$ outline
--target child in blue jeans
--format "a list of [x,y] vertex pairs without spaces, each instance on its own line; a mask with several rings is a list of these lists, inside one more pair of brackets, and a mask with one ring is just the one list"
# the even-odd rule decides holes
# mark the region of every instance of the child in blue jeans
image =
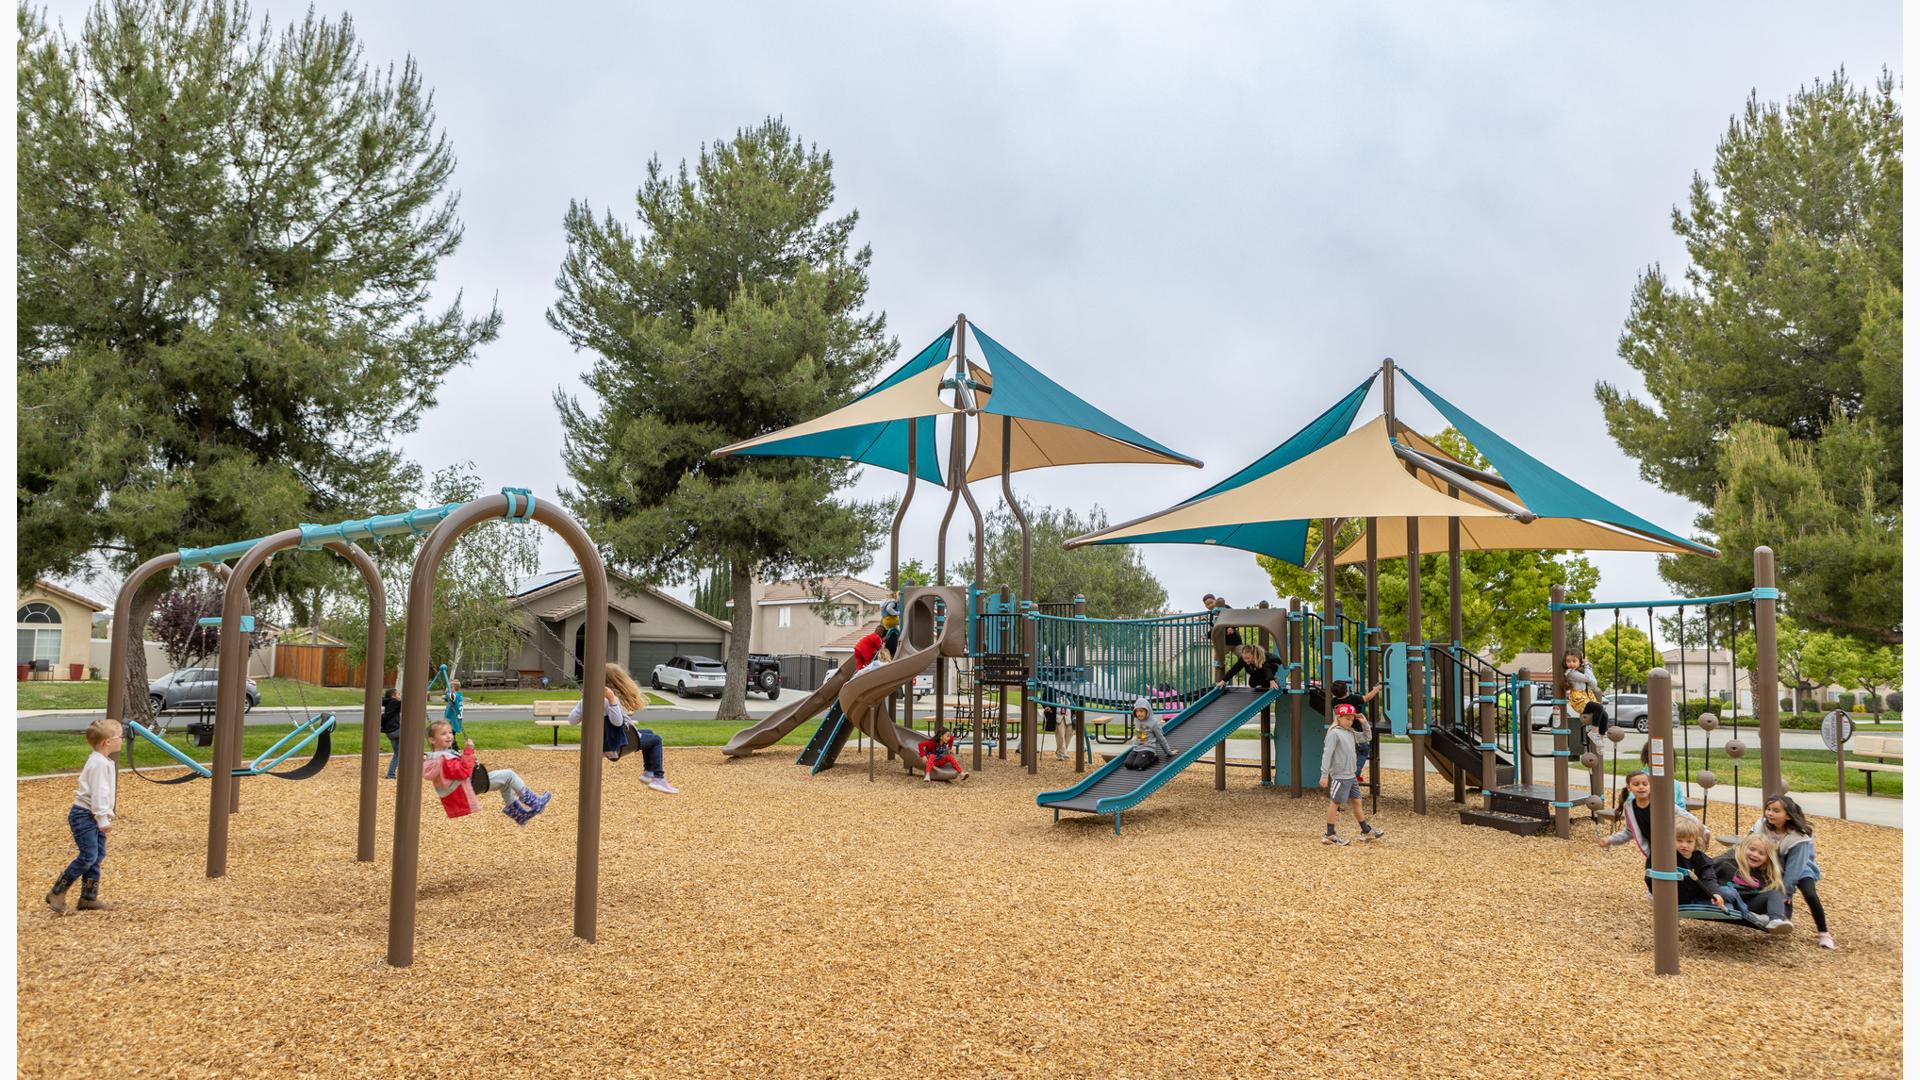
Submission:
[[79,910],[112,910],[116,905],[99,901],[100,874],[114,814],[117,774],[113,758],[123,742],[120,722],[104,718],[91,722],[84,735],[93,749],[78,778],[75,799],[67,817],[79,854],[61,874],[45,897],[45,902],[56,914],[67,911],[65,895],[76,880],[82,883],[81,897],[75,906]]

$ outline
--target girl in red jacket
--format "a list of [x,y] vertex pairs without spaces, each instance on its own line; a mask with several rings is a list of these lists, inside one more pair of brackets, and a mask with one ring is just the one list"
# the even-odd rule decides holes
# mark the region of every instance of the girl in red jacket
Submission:
[[923,763],[924,781],[933,781],[932,771],[942,767],[952,768],[958,774],[957,779],[965,781],[971,774],[963,769],[954,753],[955,737],[953,731],[947,731],[941,735],[924,740],[916,747]]
[[[471,780],[475,767],[474,743],[468,738],[462,751],[453,751],[454,735],[450,721],[442,719],[430,722],[427,733],[430,747],[423,764],[423,777],[439,798],[448,817],[455,818],[473,813],[478,807]],[[500,769],[487,771],[488,786],[503,798],[503,813],[522,826],[545,809],[551,798],[551,793],[535,795],[513,770]]]

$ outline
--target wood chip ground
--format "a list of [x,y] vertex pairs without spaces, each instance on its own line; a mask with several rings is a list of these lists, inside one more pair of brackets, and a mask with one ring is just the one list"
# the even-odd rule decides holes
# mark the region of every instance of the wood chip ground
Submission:
[[870,785],[863,756],[811,780],[785,750],[731,763],[711,748],[669,751],[678,797],[646,789],[636,759],[607,769],[598,943],[570,937],[577,759],[537,751],[488,755],[556,795],[548,813],[519,829],[484,795],[481,815],[451,821],[427,798],[416,966],[398,971],[384,965],[393,784],[383,783],[378,862],[352,861],[357,762],[341,761],[310,782],[245,781],[227,878],[204,878],[206,786],[155,787],[123,776],[104,889],[119,911],[51,916],[40,897],[72,849],[64,820],[74,784],[66,779],[19,784],[19,1075],[24,1076],[827,1076],[1255,1076],[1592,1077],[1737,1072],[1762,1055],[1768,1076],[1897,1076],[1901,1043],[1900,833],[1868,826],[1818,822],[1823,897],[1841,949],[1817,950],[1809,917],[1784,940],[1720,925],[1682,925],[1683,976],[1655,981],[1637,854],[1596,849],[1585,825],[1572,843],[1461,827],[1441,791],[1425,819],[1411,814],[1408,775],[1388,774],[1381,844],[1323,847],[1324,801],[1291,799],[1236,769],[1222,794],[1199,766],[1128,815],[1119,838],[1106,818],[1051,821],[1032,795],[1071,782],[1071,768],[1045,759],[1038,779],[997,761],[967,784],[924,784],[884,767]]

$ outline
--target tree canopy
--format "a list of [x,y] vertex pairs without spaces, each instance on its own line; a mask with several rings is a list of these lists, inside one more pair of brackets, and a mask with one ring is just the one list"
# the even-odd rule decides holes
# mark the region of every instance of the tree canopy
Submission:
[[1775,548],[1780,581],[1804,621],[1874,642],[1897,640],[1901,619],[1902,121],[1892,77],[1885,72],[1870,88],[1855,89],[1842,71],[1797,92],[1783,105],[1751,97],[1718,143],[1710,179],[1695,174],[1684,206],[1673,209],[1672,229],[1686,244],[1688,263],[1677,285],[1656,264],[1640,275],[1619,344],[1619,353],[1642,378],[1644,399],[1603,381],[1595,387],[1611,434],[1647,479],[1706,508],[1696,522],[1731,558],[1663,558],[1661,574],[1683,592],[1717,595],[1751,587],[1752,565],[1741,554],[1762,543]]
[[[1140,617],[1164,612],[1167,602],[1166,590],[1144,564],[1137,549],[1127,545],[1091,545],[1067,551],[1060,546],[1069,538],[1107,528],[1107,514],[1096,505],[1084,518],[1069,508],[1023,504],[1031,532],[1033,599],[1042,602],[1070,602],[1076,594],[1086,597],[1088,616],[1103,618]],[[1017,595],[1021,584],[1021,533],[1012,513],[1003,505],[986,514],[985,553],[987,570],[982,576],[983,588],[994,591],[1004,585]],[[960,577],[971,580],[971,557]],[[973,549],[970,537],[965,550]]]
[[[638,228],[575,201],[563,219],[567,250],[548,320],[573,346],[596,354],[583,380],[595,402],[555,393],[565,431],[564,456],[573,484],[563,498],[620,567],[648,581],[683,581],[703,567],[729,566],[735,613],[751,611],[751,581],[851,573],[863,564],[890,507],[837,501],[833,494],[850,480],[850,464],[802,458],[708,456],[714,449],[816,417],[845,403],[898,351],[880,314],[864,313],[871,250],[852,246],[857,213],[833,217],[832,159],[773,118],[708,147],[671,173],[653,158],[637,194]],[[720,716],[743,717],[748,633],[743,615],[730,652]]]
[[[366,61],[351,22],[308,15],[275,33],[239,2],[102,1],[72,38],[23,5],[17,15],[18,574],[25,581],[103,557],[121,572],[168,549],[224,543],[308,521],[326,521],[393,508],[416,474],[392,444],[433,401],[442,379],[498,333],[498,313],[469,318],[458,299],[435,310],[429,293],[438,266],[460,243],[451,148],[437,128],[431,96],[412,61],[380,67]],[[280,580],[296,605],[314,583],[339,573],[334,561],[313,558],[289,567]],[[135,625],[143,625],[168,576],[159,575],[134,598]],[[135,682],[144,678],[144,652],[133,650]]]

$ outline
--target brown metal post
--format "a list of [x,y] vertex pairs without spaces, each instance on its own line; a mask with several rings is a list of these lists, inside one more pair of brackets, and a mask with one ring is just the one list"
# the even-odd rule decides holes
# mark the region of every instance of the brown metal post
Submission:
[[[1565,611],[1551,611],[1551,633],[1552,667],[1551,678],[1552,722],[1554,777],[1554,818],[1556,835],[1563,839],[1570,838],[1569,783],[1570,729],[1564,689],[1559,682],[1564,666],[1567,632]],[[1564,603],[1565,586],[1555,585],[1550,588],[1550,599],[1553,604]],[[1590,795],[1599,795],[1598,789],[1590,789]]]
[[[1377,563],[1377,519],[1369,517],[1365,521],[1365,633],[1363,641],[1366,647],[1363,663],[1366,677],[1366,693],[1382,682],[1384,657],[1376,651],[1380,646],[1375,640],[1374,630],[1379,626],[1379,605]],[[1376,813],[1379,789],[1380,743],[1376,741],[1369,762],[1369,786]],[[1368,703],[1368,718],[1377,739],[1381,712],[1379,698],[1375,697]]]
[[241,625],[248,606],[247,587],[253,575],[275,552],[296,546],[303,536],[298,528],[266,536],[247,550],[236,563],[223,589],[221,623],[219,678],[217,682],[214,743],[210,797],[206,873],[209,878],[222,877],[226,871],[231,813],[237,808],[237,784],[233,772],[238,764],[243,744],[244,704],[250,635],[230,632]]
[[[1037,602],[1032,585],[1032,539],[1027,517],[1015,498],[1010,486],[1012,429],[1012,416],[1002,416],[1002,475],[1003,496],[1020,529],[1021,537],[1021,589],[1019,599],[1024,602]],[[1038,767],[1037,711],[1032,696],[1023,693],[1021,703],[1021,724],[1023,751],[1029,774],[1036,774]],[[1028,619],[1018,618],[1018,647],[1023,654],[1030,654],[1028,646],[1029,632]],[[1005,724],[1004,709],[1000,721]]]
[[1677,881],[1670,876],[1676,872],[1674,778],[1671,765],[1673,727],[1671,679],[1665,668],[1656,668],[1648,674],[1649,737],[1649,770],[1652,780],[1651,805],[1651,878],[1655,963],[1656,974],[1679,974]]
[[1320,678],[1326,714],[1323,718],[1329,729],[1335,726],[1332,716],[1333,654],[1339,631],[1339,617],[1335,590],[1334,563],[1336,522],[1330,518],[1322,520],[1323,539],[1325,546],[1325,557],[1322,562],[1321,633],[1320,651],[1321,655]]
[[[1273,781],[1272,728],[1273,712],[1271,704],[1263,706],[1260,715],[1260,782],[1262,786],[1272,785]],[[1264,628],[1258,631],[1258,640],[1262,649],[1271,653],[1276,644]]]
[[375,563],[366,552],[354,544],[336,542],[327,544],[328,549],[346,558],[360,574],[368,590],[367,618],[366,672],[363,714],[356,852],[356,861],[371,862],[375,857],[376,811],[379,777],[378,747],[387,622],[384,582]]
[[[1751,673],[1760,738],[1763,775],[1763,798],[1783,794],[1778,693],[1777,600],[1769,595],[1756,599],[1754,607],[1754,624],[1756,640],[1755,670]],[[1774,554],[1770,547],[1760,546],[1754,552],[1755,591],[1773,592],[1776,586]],[[1737,698],[1737,692],[1730,686],[1730,693]]]
[[[1522,762],[1530,762],[1533,754],[1531,720],[1532,696],[1532,686],[1530,669],[1522,667],[1517,671],[1518,691],[1514,706],[1517,711],[1515,715],[1522,753],[1516,767]],[[1518,779],[1523,786],[1531,787],[1533,776],[1530,763],[1525,774]]]
[[1290,771],[1289,794],[1293,799],[1302,797],[1303,744],[1302,740],[1304,675],[1302,670],[1304,636],[1301,631],[1301,606],[1299,598],[1289,598],[1289,612],[1286,648],[1290,667],[1289,686],[1293,692],[1288,695],[1290,715],[1289,757]]
[[1426,779],[1428,742],[1424,675],[1426,666],[1424,653],[1420,647],[1424,644],[1421,605],[1419,517],[1408,517],[1407,525],[1408,620],[1405,637],[1408,647],[1407,708],[1409,733],[1412,742],[1413,806],[1415,813],[1427,814]]
[[1483,809],[1493,811],[1494,790],[1499,786],[1496,744],[1496,705],[1494,699],[1499,693],[1499,683],[1482,672],[1474,681],[1477,690],[1481,752],[1481,778]]
[[908,442],[907,457],[907,486],[893,519],[890,531],[888,588],[897,600],[900,592],[899,573],[900,561],[899,557],[901,528],[917,484],[917,418],[908,418],[907,423]]
[[[571,516],[549,501],[536,501],[530,517],[558,534],[576,556],[586,592],[585,624],[597,629],[584,635],[580,765],[573,935],[591,943],[596,938],[599,841],[601,814],[602,726],[597,720],[602,710],[605,685],[608,592],[605,567],[591,538]],[[426,687],[430,662],[433,583],[441,560],[455,541],[474,525],[509,514],[509,496],[502,494],[475,499],[453,510],[425,540],[416,559],[409,594],[400,749],[404,761],[423,755],[426,723]],[[387,961],[396,968],[412,964],[416,929],[422,775],[419,769],[401,769],[398,775]]]

